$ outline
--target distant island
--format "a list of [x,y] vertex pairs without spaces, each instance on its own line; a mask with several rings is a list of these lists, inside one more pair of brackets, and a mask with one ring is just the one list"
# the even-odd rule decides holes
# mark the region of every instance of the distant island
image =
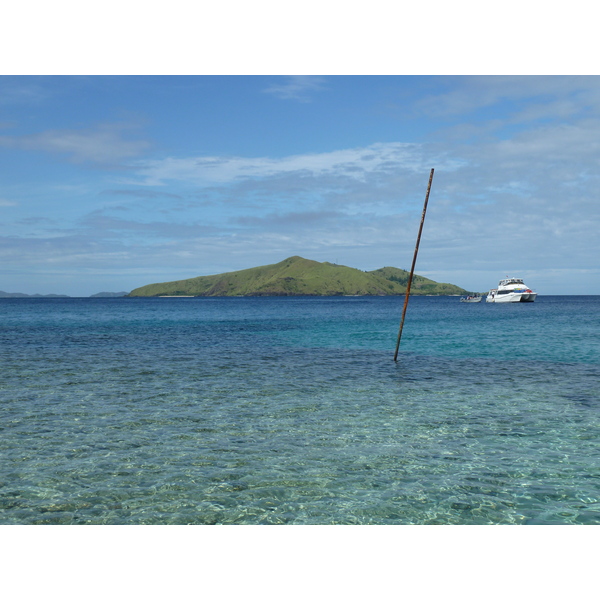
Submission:
[[[51,294],[44,295],[40,294],[35,294],[31,295],[22,293],[11,293],[0,291],[0,298],[68,298],[72,297],[67,295]],[[128,296],[128,292],[101,292],[88,297],[97,298],[120,297]]]
[[35,294],[31,295],[22,293],[11,293],[0,291],[0,298],[66,298],[70,297],[66,295],[52,294],[43,295],[41,294]]
[[[385,267],[372,271],[366,271],[327,262],[322,263],[297,256],[293,256],[275,264],[257,267],[216,275],[202,276],[176,281],[151,284],[137,288],[129,293],[129,297],[192,296],[212,297],[221,296],[372,296],[402,295],[406,293],[406,286],[410,275],[408,271],[393,267]],[[464,295],[470,292],[453,284],[437,282],[415,274],[411,288],[411,295]]]
[[128,295],[128,292],[102,292],[95,294],[90,296],[90,297],[95,298],[104,298],[123,297]]

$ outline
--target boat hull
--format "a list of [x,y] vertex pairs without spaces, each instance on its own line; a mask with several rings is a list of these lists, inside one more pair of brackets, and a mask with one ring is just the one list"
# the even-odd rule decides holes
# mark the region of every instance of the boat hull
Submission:
[[512,293],[508,294],[492,296],[487,295],[486,302],[503,303],[531,302],[535,301],[537,293]]
[[537,294],[538,293],[530,293],[528,294],[522,294],[521,297],[520,301],[523,302],[531,302],[535,301]]

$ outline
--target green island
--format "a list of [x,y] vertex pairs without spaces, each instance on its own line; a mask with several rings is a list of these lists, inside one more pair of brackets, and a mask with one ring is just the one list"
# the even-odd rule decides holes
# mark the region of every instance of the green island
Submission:
[[[402,269],[391,267],[385,267],[372,271],[365,272],[358,269],[326,262],[322,263],[297,256],[293,256],[275,264],[262,266],[216,275],[201,276],[177,281],[150,284],[135,289],[129,293],[129,297],[192,296],[214,297],[219,296],[331,296],[401,295],[406,293],[406,287],[410,273]],[[439,283],[415,274],[411,287],[411,295],[463,295],[469,293],[461,287],[447,283]]]

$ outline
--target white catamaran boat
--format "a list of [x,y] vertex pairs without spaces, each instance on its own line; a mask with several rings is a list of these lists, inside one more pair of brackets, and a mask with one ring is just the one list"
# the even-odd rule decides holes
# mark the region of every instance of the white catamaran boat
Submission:
[[499,281],[498,288],[490,290],[486,298],[486,302],[506,303],[511,302],[533,302],[538,294],[527,287],[521,278],[506,278]]

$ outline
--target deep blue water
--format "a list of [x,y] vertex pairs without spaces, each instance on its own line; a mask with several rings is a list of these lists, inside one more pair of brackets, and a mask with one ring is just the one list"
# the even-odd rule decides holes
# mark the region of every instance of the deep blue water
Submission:
[[404,298],[400,297],[348,298],[0,299],[0,524],[27,524],[591,524],[600,524],[600,296],[539,296],[534,304],[463,304],[455,297],[411,297],[397,363],[392,360]]

